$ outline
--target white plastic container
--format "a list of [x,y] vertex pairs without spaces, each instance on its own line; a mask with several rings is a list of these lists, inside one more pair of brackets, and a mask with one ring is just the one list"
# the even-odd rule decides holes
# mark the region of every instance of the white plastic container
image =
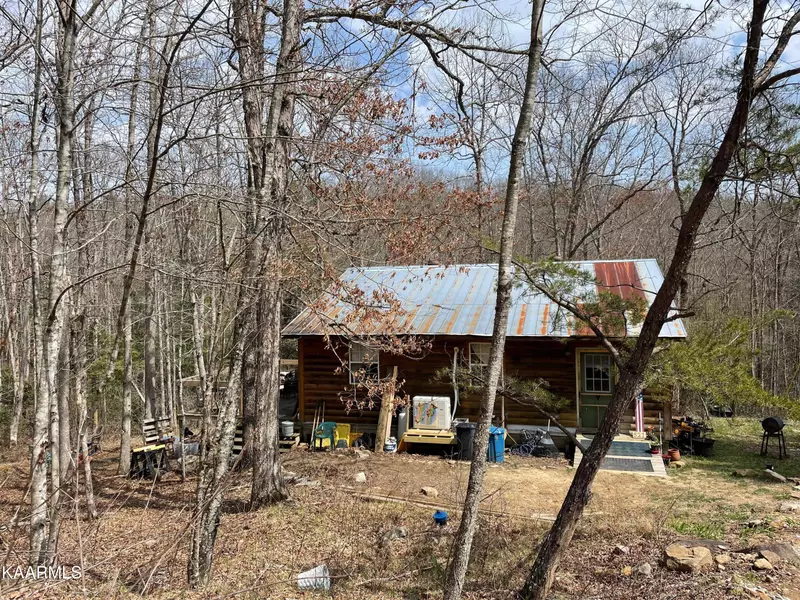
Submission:
[[451,426],[451,401],[449,397],[445,396],[415,396],[412,400],[412,428],[420,429],[439,430],[448,430]]
[[330,590],[331,582],[329,571],[326,565],[323,564],[300,574],[297,577],[297,584],[300,589],[307,590]]

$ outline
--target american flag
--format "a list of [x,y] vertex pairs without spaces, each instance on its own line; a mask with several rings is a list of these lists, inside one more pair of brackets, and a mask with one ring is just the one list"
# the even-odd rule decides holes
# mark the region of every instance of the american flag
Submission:
[[637,432],[644,432],[644,415],[643,400],[643,396],[642,392],[639,392],[636,398],[635,407],[635,424]]

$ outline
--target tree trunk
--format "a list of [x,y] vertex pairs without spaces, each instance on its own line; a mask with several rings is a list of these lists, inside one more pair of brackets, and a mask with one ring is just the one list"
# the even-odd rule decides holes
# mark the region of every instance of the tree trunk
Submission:
[[489,433],[499,378],[502,369],[504,349],[513,283],[511,274],[518,200],[518,190],[527,141],[530,133],[535,101],[542,46],[542,19],[545,0],[533,0],[529,51],[524,94],[511,148],[511,153],[506,188],[498,270],[498,284],[495,307],[495,314],[486,385],[483,392],[480,415],[473,448],[473,456],[460,524],[453,545],[453,558],[448,568],[443,600],[457,600],[461,596],[477,524],[478,510],[485,472]]
[[252,327],[247,328],[241,377],[242,385],[242,410],[243,442],[244,454],[242,458],[243,467],[252,466],[253,441],[256,422],[256,413],[258,402],[258,347],[255,340],[256,334]]
[[[77,457],[82,457],[76,467],[74,494],[74,500],[77,509],[80,497],[80,473],[82,468],[84,479],[84,490],[87,512],[90,518],[96,518],[97,512],[93,492],[93,482],[88,450],[88,432],[89,420],[87,396],[87,328],[86,291],[84,285],[78,285],[72,294],[72,312],[69,339],[73,394],[76,414],[76,441],[69,445],[75,447]],[[93,184],[93,133],[95,105],[93,101],[88,104],[83,121],[84,130],[83,143],[82,184],[80,193],[76,193],[76,215],[75,220],[78,239],[84,241],[89,239],[87,208],[91,202],[94,191]],[[88,277],[92,263],[91,254],[87,243],[83,243],[78,251],[77,279],[81,281]]]
[[[285,234],[285,218],[283,208],[286,203],[289,160],[289,141],[293,133],[294,89],[300,66],[302,7],[296,0],[285,0],[280,44],[268,117],[265,127],[261,124],[263,100],[262,87],[256,83],[262,79],[264,55],[263,47],[265,4],[259,3],[254,7],[248,3],[238,2],[234,3],[234,28],[240,63],[240,76],[246,84],[243,93],[243,109],[248,142],[248,230],[243,283],[249,271],[258,271],[258,288],[253,346],[246,349],[244,385],[252,385],[250,379],[253,352],[258,366],[254,396],[249,388],[244,390],[246,428],[253,417],[252,458],[254,469],[251,503],[253,508],[285,498],[286,492],[281,479],[278,448],[278,424],[281,312],[281,290],[280,275],[281,239]],[[257,253],[257,232],[263,230],[263,240]]]
[[302,7],[297,0],[285,0],[281,44],[276,64],[275,80],[266,130],[277,134],[267,140],[267,165],[265,182],[269,187],[271,201],[268,205],[266,233],[263,239],[259,273],[259,302],[256,320],[256,338],[258,342],[259,376],[253,451],[254,472],[251,493],[251,509],[282,500],[287,497],[280,470],[278,417],[280,389],[280,357],[282,290],[281,277],[281,243],[286,231],[285,210],[288,204],[288,181],[290,154],[289,144],[293,135],[296,80],[301,69],[301,43]]
[[[31,501],[30,552],[29,561],[31,565],[49,564],[54,558],[49,538],[52,527],[48,530],[47,520],[58,517],[57,498],[48,499],[47,472],[47,452],[54,462],[60,450],[58,432],[57,374],[59,363],[59,353],[64,326],[65,305],[63,295],[67,278],[67,205],[71,187],[73,163],[72,150],[75,112],[74,101],[74,58],[78,24],[74,1],[58,3],[59,12],[55,69],[57,77],[57,85],[55,102],[57,121],[56,164],[57,168],[53,212],[53,242],[50,266],[48,312],[43,339],[43,359],[38,380],[39,392],[35,416],[34,437],[31,458]],[[60,480],[53,482],[53,489],[58,493]],[[55,467],[52,471],[54,478],[59,474]]]
[[[223,481],[229,470],[236,424],[244,337],[241,327],[233,332],[236,343],[230,354],[229,374],[226,391],[218,415],[214,435],[210,445],[207,443],[209,432],[205,429],[206,439],[201,441],[201,445],[209,450],[207,455],[201,455],[201,468],[197,489],[187,576],[190,586],[195,587],[205,585],[210,578],[216,536],[221,517],[221,509],[224,493]],[[211,406],[206,404],[205,414],[210,416]]]
[[[260,295],[257,306],[257,329],[260,333],[257,399],[253,437],[253,478],[251,490],[251,510],[284,500],[288,496],[281,473],[279,446],[279,420],[281,315],[281,285],[277,276],[268,276],[262,280]],[[268,254],[266,264],[276,264],[277,248]]]
[[33,438],[31,450],[31,496],[30,549],[29,563],[33,565],[39,564],[42,559],[41,555],[45,534],[46,506],[46,458],[48,441],[47,436],[47,407],[41,396],[43,391],[42,378],[43,336],[39,300],[41,282],[39,256],[38,195],[39,178],[38,173],[38,127],[40,111],[41,79],[42,66],[40,58],[43,21],[43,0],[37,0],[35,67],[30,145],[31,163],[28,200],[28,241],[31,267],[31,309],[32,321],[34,409]]
[[61,339],[60,344],[56,377],[56,390],[52,397],[52,402],[50,412],[50,438],[58,442],[51,442],[50,489],[49,526],[47,555],[50,562],[54,562],[57,551],[60,528],[60,517],[61,491],[67,484],[67,474],[69,470],[71,455],[69,419],[69,346],[65,339]]
[[[131,258],[131,265],[124,281],[122,298],[117,316],[115,337],[122,337],[123,365],[122,390],[122,416],[120,442],[119,475],[128,475],[130,470],[132,402],[132,324],[128,306],[132,280],[138,258],[138,248],[134,245]],[[125,171],[125,201],[126,215],[131,209],[134,193],[133,185],[136,132],[135,122],[138,102],[138,82],[141,70],[143,42],[136,45],[127,134],[127,163]],[[99,391],[103,398],[103,422],[106,423],[105,388],[107,381],[111,379],[115,369],[119,350],[119,341],[114,339],[107,372]],[[125,224],[125,248],[129,246],[133,239],[133,223],[129,216]],[[144,38],[146,29],[146,18],[141,30],[141,37]]]
[[[232,4],[233,28],[234,40],[239,62],[239,78],[242,84],[242,105],[244,126],[247,139],[247,198],[243,218],[243,229],[244,257],[240,285],[253,285],[250,279],[259,268],[257,259],[259,231],[263,225],[261,215],[266,206],[265,197],[270,192],[267,174],[267,166],[275,146],[274,129],[264,132],[264,116],[265,92],[263,80],[265,69],[264,41],[266,22],[267,5],[265,1],[250,2],[243,0],[235,0]],[[241,378],[242,389],[244,464],[250,464],[251,460],[247,453],[252,453],[256,414],[258,344],[254,327],[255,319],[248,317],[248,323],[243,331],[245,336]],[[273,91],[273,107],[277,89],[277,74]],[[246,306],[244,310],[253,311],[254,307]]]
[[[383,453],[385,444],[389,434],[394,406],[395,396],[393,389],[397,374],[397,367],[393,366],[391,380],[392,384],[391,388],[387,387],[383,389],[375,440],[375,453]],[[453,376],[455,377],[455,371]]]
[[[6,332],[5,345],[12,390],[12,416],[9,431],[9,445],[16,446],[18,439],[18,432],[22,409],[22,391],[24,387],[24,378],[21,367],[22,362],[18,357],[17,350],[18,346],[23,357],[26,352],[26,346],[24,342],[24,333],[21,328],[20,319],[20,305],[22,304],[17,296],[17,291],[15,283],[6,281],[5,272],[12,273],[12,263],[9,259],[8,266],[0,270],[0,293],[4,299],[4,327]],[[23,238],[18,231],[19,240]],[[12,307],[12,303],[18,305]]]
[[61,483],[63,487],[68,482],[72,465],[72,459],[71,455],[72,443],[70,398],[70,361],[69,330],[65,325],[64,332],[64,337],[61,343],[60,355],[59,359],[60,365],[57,381],[58,381],[57,397],[58,405],[58,420],[60,443],[59,459]]
[[75,482],[75,493],[76,503],[79,496],[80,470],[83,469],[84,485],[84,492],[87,510],[90,518],[96,518],[97,512],[93,492],[93,486],[91,464],[89,459],[88,436],[89,419],[86,392],[87,344],[85,307],[81,306],[80,311],[73,317],[73,325],[71,333],[73,385],[77,422],[77,455],[83,458],[78,465]]
[[122,418],[120,440],[119,474],[126,475],[130,472],[131,450],[132,414],[132,388],[133,384],[132,361],[132,325],[130,313],[126,310],[124,317],[123,334],[123,370],[122,393]]
[[663,283],[646,316],[635,345],[628,359],[619,366],[619,378],[605,416],[593,441],[580,464],[554,524],[542,542],[535,561],[520,594],[526,600],[545,600],[553,583],[556,570],[570,542],[590,496],[592,483],[618,429],[620,421],[628,405],[641,388],[645,369],[655,346],[662,326],[669,314],[673,302],[687,271],[693,252],[698,229],[729,167],[748,117],[754,90],[754,82],[767,0],[755,0],[737,101],[724,137],[710,166],[702,181],[682,222],[672,260]]
[[156,303],[156,296],[153,284],[154,273],[147,273],[145,279],[145,289],[144,296],[146,301],[144,324],[144,385],[145,407],[145,418],[160,418],[164,416],[160,413],[158,405],[156,341],[156,323],[155,319]]
[[[223,481],[228,472],[235,428],[247,331],[252,321],[252,302],[260,297],[260,291],[254,294],[249,279],[254,272],[265,273],[258,267],[275,269],[276,265],[265,261],[256,262],[256,252],[248,251],[245,256],[233,334],[233,347],[229,354],[228,385],[219,413],[214,440],[207,460],[202,461],[196,497],[195,526],[193,530],[188,568],[188,583],[193,587],[207,583],[211,570],[215,542],[224,490]],[[246,128],[248,139],[248,204],[260,213],[261,207],[271,207],[271,195],[274,190],[285,190],[285,174],[281,180],[281,168],[274,177],[269,170],[277,163],[276,154],[281,145],[277,141],[280,127],[287,112],[293,111],[293,97],[284,101],[291,78],[297,76],[292,69],[293,56],[300,51],[302,8],[298,0],[284,0],[281,39],[269,115],[263,137],[261,131],[260,94],[248,94],[244,99]],[[253,84],[263,78],[263,44],[265,4],[257,3],[255,16],[251,3],[236,2],[233,8],[240,74],[246,84],[244,90],[257,91],[261,87]],[[270,231],[283,232],[277,226],[282,226],[280,213],[270,223]],[[278,244],[278,239],[265,241],[264,259],[269,256],[270,244]],[[244,241],[251,250],[254,239],[249,234]],[[260,412],[256,418],[268,418],[270,408]],[[260,186],[256,180],[261,168],[263,177]],[[269,453],[270,440],[260,449]],[[268,489],[256,483],[253,477],[259,493]],[[269,436],[269,423],[262,429]],[[268,468],[280,468],[271,463]],[[273,358],[278,363],[279,355]]]
[[[26,372],[24,368],[24,360],[21,356],[19,361],[11,360],[11,368],[14,369],[12,414],[9,433],[9,443],[13,448],[18,444],[19,428],[22,418]],[[20,336],[24,338],[24,334],[20,332]],[[27,346],[21,344],[22,349]]]

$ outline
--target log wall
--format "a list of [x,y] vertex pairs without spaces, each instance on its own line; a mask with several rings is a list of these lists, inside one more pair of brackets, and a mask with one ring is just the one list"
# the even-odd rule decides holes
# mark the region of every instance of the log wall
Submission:
[[[347,342],[334,339],[329,344],[323,337],[303,337],[299,344],[299,381],[301,417],[304,422],[312,422],[317,407],[325,403],[325,420],[370,426],[374,427],[378,420],[380,399],[368,400],[350,383],[347,370],[342,367],[341,360],[347,361]],[[564,427],[578,427],[576,400],[577,386],[576,349],[598,347],[592,340],[560,340],[537,338],[533,339],[508,339],[503,372],[508,376],[521,379],[543,379],[548,382],[549,391],[566,400],[558,415]],[[436,381],[436,373],[451,366],[454,348],[467,353],[469,341],[487,341],[483,339],[447,337],[433,339],[431,349],[419,358],[380,353],[380,376],[387,377],[393,366],[398,366],[398,379],[402,384],[401,390],[409,399],[417,395],[439,395],[453,397],[452,387],[448,382]],[[506,424],[518,426],[545,426],[548,420],[532,407],[505,400]],[[645,390],[645,425],[658,425],[658,412],[664,410],[662,398],[655,390]],[[478,420],[481,399],[478,394],[466,396],[462,393],[456,416]],[[620,432],[634,431],[635,427],[633,403],[620,426]],[[499,423],[502,403],[499,396],[495,406],[495,415]]]

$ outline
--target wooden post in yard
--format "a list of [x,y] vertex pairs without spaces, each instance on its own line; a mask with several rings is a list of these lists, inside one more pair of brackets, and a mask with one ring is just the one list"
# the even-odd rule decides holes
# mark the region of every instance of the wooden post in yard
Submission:
[[391,421],[392,411],[394,407],[394,398],[395,386],[397,375],[397,366],[392,367],[392,375],[389,383],[383,391],[376,435],[375,452],[383,452],[384,444],[389,436]]

